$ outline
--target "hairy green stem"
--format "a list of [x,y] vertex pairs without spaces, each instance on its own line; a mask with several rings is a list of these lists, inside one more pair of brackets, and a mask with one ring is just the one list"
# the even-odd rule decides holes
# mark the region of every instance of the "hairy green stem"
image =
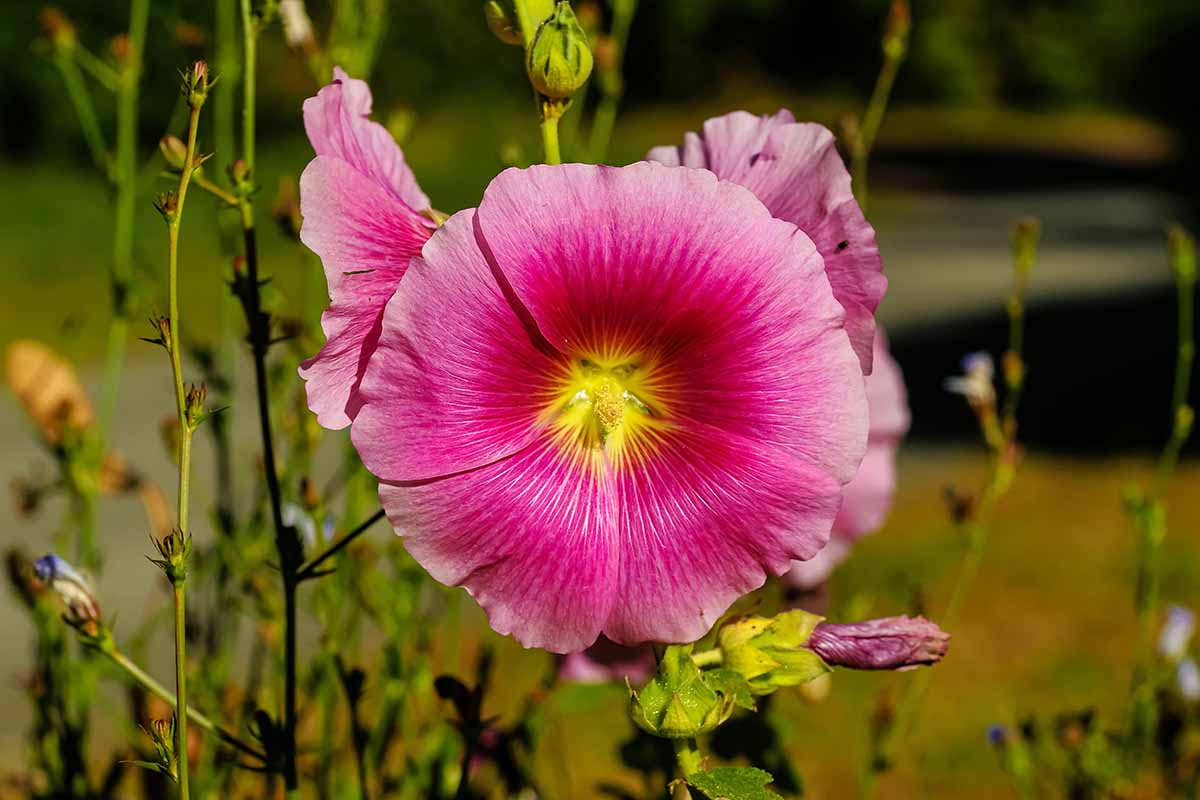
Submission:
[[[169,350],[174,382],[180,440],[178,472],[178,501],[177,514],[179,535],[185,539],[189,536],[189,509],[191,450],[194,427],[188,413],[188,403],[184,387],[181,360],[178,257],[180,228],[188,189],[195,164],[200,107],[197,103],[190,109],[185,158],[180,177],[174,209],[168,221],[168,258]],[[185,576],[175,569],[171,573],[174,598],[174,614],[176,686],[177,701],[186,708],[187,700]],[[189,784],[187,750],[187,720],[184,714],[178,716],[176,728],[177,742],[179,797],[185,800],[189,797]]]
[[[174,709],[179,709],[177,696],[156,680],[120,651],[114,650],[102,650],[112,662],[118,666],[138,684],[151,693],[166,702]],[[260,751],[213,721],[201,712],[190,706],[186,706],[186,718],[221,741],[249,756],[265,762],[265,755]]]
[[696,738],[688,738],[684,739],[671,739],[677,762],[681,775],[685,780],[702,769],[702,757]]
[[551,165],[561,164],[561,158],[559,145],[558,128],[559,117],[552,113],[543,113],[540,126],[542,137],[545,163]]

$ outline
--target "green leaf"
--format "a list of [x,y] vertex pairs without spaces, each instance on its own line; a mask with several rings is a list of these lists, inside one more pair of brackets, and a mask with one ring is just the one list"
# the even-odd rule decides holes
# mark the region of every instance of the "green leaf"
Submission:
[[780,800],[781,796],[765,788],[773,779],[769,772],[756,768],[720,767],[710,770],[697,772],[688,777],[688,784],[699,790],[709,800]]

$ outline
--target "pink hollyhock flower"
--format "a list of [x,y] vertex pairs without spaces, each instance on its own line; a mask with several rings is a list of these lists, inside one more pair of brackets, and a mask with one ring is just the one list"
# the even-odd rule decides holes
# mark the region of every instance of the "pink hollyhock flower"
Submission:
[[384,127],[369,119],[373,100],[368,85],[335,67],[333,82],[303,103],[305,129],[316,154],[301,176],[302,242],[323,259],[331,302],[321,319],[327,342],[322,349],[301,365],[300,374],[307,383],[308,405],[323,426],[334,429],[347,427],[357,410],[359,381],[378,337],[382,312],[413,257],[417,256],[437,226],[426,214],[431,206],[405,161],[403,153]]
[[852,193],[850,177],[836,149],[832,132],[815,123],[797,123],[790,111],[781,110],[772,116],[756,116],[740,110],[705,121],[702,133],[686,132],[683,146],[662,146],[652,149],[646,158],[671,166],[705,168],[752,191],[776,217],[791,222],[807,234],[823,258],[834,295],[846,310],[846,330],[867,374],[871,372],[876,309],[887,288],[872,226],[867,222]]
[[632,647],[616,644],[602,635],[596,642],[585,650],[566,655],[560,661],[558,674],[561,681],[573,683],[602,683],[627,680],[632,686],[644,683],[656,670],[656,660],[652,649],[646,645]]
[[848,556],[854,542],[882,526],[891,507],[896,483],[895,458],[899,443],[909,428],[910,418],[906,391],[900,367],[890,353],[884,331],[881,327],[876,333],[873,358],[875,370],[865,379],[870,419],[867,451],[855,477],[844,490],[842,506],[834,522],[831,540],[812,560],[795,562],[785,578],[788,583],[800,589],[813,589],[825,582],[835,567]]
[[493,629],[529,645],[565,653],[587,648],[603,633],[618,644],[694,641],[735,599],[826,544],[843,486],[853,477],[866,445],[867,409],[862,375],[818,252],[803,231],[772,216],[750,192],[701,170],[673,169],[645,162],[621,168],[574,164],[505,171],[490,183],[478,208],[454,214],[429,240],[386,306],[380,336],[362,377],[351,437],[367,468],[380,479],[381,501],[410,553],[441,583],[465,586],[487,612]]

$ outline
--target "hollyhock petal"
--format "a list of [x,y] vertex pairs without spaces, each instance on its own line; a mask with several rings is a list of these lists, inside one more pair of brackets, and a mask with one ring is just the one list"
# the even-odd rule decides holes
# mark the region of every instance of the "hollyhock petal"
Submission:
[[824,548],[812,558],[806,561],[795,560],[784,578],[786,584],[804,591],[814,590],[825,584],[832,574],[835,568],[847,558],[851,550],[851,543],[846,539],[837,536],[836,531]]
[[321,89],[315,97],[308,98],[303,105],[303,115],[307,135],[317,155],[334,157],[345,162],[383,188],[414,212],[430,209],[429,199],[421,190],[399,147],[389,132],[380,124],[369,119],[373,102],[370,90],[365,81],[350,78],[339,66],[333,69],[333,82]]
[[404,539],[405,547],[435,578],[447,585],[464,585],[486,611],[494,631],[512,635],[524,645],[561,653],[579,651],[596,641],[615,597],[619,556],[612,491],[601,461],[582,463],[548,436],[510,457],[481,468],[434,481],[405,485],[382,483],[379,496],[393,526]]
[[662,148],[654,148],[647,157],[667,163],[712,170],[718,177],[743,185],[754,193],[776,217],[794,223],[810,237],[823,257],[834,294],[846,311],[846,328],[866,374],[871,371],[874,313],[887,288],[873,230],[854,200],[848,172],[836,150],[832,133],[822,126],[810,123],[796,123],[790,112],[782,110],[773,116],[758,117],[741,111],[705,121],[703,136],[687,133],[683,147],[672,155]]
[[415,214],[385,190],[344,161],[323,155],[313,160],[301,175],[302,241],[323,260],[332,303],[321,319],[327,342],[319,353],[302,364],[300,374],[306,380],[309,404],[323,426],[334,429],[348,426],[356,403],[355,393],[378,329],[380,314],[410,262],[432,233],[432,223]]
[[899,443],[908,429],[911,419],[901,370],[889,350],[885,332],[879,327],[874,345],[874,371],[865,380],[870,419],[867,451],[853,480],[844,487],[842,505],[834,524],[831,542],[812,562],[797,561],[785,578],[788,583],[800,589],[812,589],[824,582],[836,566],[849,555],[851,545],[861,537],[882,527],[891,508],[896,486],[895,458]]
[[492,181],[478,211],[478,227],[497,265],[548,341],[565,353],[597,341],[630,341],[659,349],[664,371],[681,375],[679,382],[661,388],[662,398],[677,414],[799,454],[844,482],[857,470],[865,434],[861,371],[842,330],[843,310],[832,297],[821,259],[806,236],[792,225],[774,219],[748,191],[699,170],[679,170],[645,162],[618,169],[583,165],[508,170]]
[[351,436],[367,468],[380,479],[390,481],[424,480],[479,467],[510,455],[532,444],[543,427],[530,409],[536,405],[541,377],[554,367],[550,356],[538,349],[509,304],[476,245],[473,227],[474,210],[465,210],[452,216],[428,243],[421,258],[415,259],[384,312],[381,336],[362,381],[360,394],[364,404],[355,419]]
[[613,469],[622,546],[620,588],[605,633],[616,642],[630,644],[647,640],[686,642],[700,638],[738,597],[761,586],[768,573],[779,574],[789,568],[792,559],[813,557],[825,544],[839,503],[840,483],[813,465],[785,453],[711,427],[690,423],[663,433],[635,463]]

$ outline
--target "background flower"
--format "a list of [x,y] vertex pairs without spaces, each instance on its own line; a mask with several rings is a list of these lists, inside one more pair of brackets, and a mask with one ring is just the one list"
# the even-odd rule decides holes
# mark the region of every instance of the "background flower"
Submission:
[[399,147],[383,126],[369,119],[373,100],[368,85],[335,67],[333,82],[305,101],[303,109],[305,128],[316,154],[301,176],[302,241],[323,260],[331,301],[321,319],[327,341],[319,353],[301,364],[300,375],[306,380],[309,406],[323,426],[335,429],[348,426],[356,411],[358,382],[378,336],[382,310],[408,266],[437,226],[421,213],[430,207]]
[[815,123],[798,123],[786,108],[770,116],[756,116],[740,110],[705,121],[702,133],[687,132],[682,147],[664,146],[653,148],[646,157],[665,164],[709,169],[719,177],[748,187],[777,218],[794,223],[814,242],[824,261],[834,295],[846,310],[846,330],[867,374],[871,372],[875,311],[887,288],[873,228],[866,220],[853,195],[850,177],[836,148],[832,132]]
[[785,578],[789,584],[801,589],[811,589],[823,583],[838,564],[848,556],[854,542],[882,526],[891,507],[896,485],[896,454],[900,441],[908,430],[911,420],[902,372],[889,350],[886,335],[881,327],[876,332],[874,351],[874,371],[865,379],[870,418],[867,452],[854,479],[844,490],[842,505],[834,524],[831,542],[812,559],[796,562]]
[[866,403],[860,365],[851,348],[819,256],[807,236],[772,216],[747,190],[703,172],[642,163],[619,169],[577,165],[505,171],[490,184],[478,210],[457,213],[431,238],[386,309],[379,343],[366,368],[352,438],[365,464],[381,481],[381,501],[410,552],[438,581],[466,586],[487,611],[492,627],[529,645],[567,653],[590,646],[602,632],[618,643],[694,640],[735,600],[826,544],[842,487],[855,473],[866,441]]

